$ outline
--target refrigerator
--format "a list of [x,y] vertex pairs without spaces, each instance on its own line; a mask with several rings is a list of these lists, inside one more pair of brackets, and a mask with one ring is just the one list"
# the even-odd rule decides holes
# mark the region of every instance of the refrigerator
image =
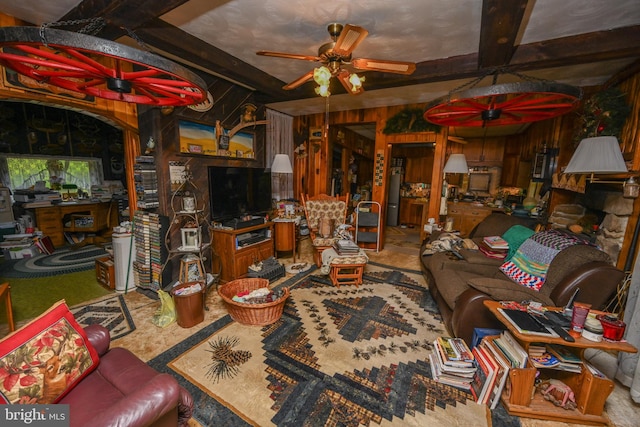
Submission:
[[399,167],[391,167],[388,190],[387,219],[387,226],[399,226],[400,195],[400,191],[403,180],[403,169]]

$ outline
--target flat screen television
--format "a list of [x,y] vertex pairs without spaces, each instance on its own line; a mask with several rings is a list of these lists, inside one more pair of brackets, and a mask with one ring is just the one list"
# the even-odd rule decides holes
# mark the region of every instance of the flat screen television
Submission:
[[241,167],[208,166],[208,174],[211,220],[216,222],[239,218],[245,215],[264,215],[271,210],[271,175],[269,169]]

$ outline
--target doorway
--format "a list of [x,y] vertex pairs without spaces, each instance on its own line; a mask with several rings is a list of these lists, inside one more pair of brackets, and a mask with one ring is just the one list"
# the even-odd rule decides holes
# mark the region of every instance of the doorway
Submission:
[[376,123],[358,123],[356,124],[343,124],[332,126],[330,130],[330,140],[332,144],[332,180],[340,178],[343,194],[349,192],[354,202],[371,200],[371,195],[373,180]]

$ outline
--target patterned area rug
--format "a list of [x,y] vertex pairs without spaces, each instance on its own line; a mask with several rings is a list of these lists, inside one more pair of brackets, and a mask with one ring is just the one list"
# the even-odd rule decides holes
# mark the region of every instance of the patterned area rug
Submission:
[[84,327],[93,324],[100,324],[108,329],[112,340],[125,336],[135,330],[135,325],[122,295],[113,295],[100,300],[76,306],[70,308],[79,324]]
[[92,245],[89,245],[76,250],[68,248],[57,249],[52,255],[41,254],[31,258],[26,258],[18,260],[7,260],[0,265],[0,277],[11,278],[30,278],[47,277],[51,276],[71,273],[95,268],[95,259],[109,255],[104,248]]
[[363,285],[333,287],[326,276],[312,274],[281,285],[290,287],[291,293],[282,318],[272,325],[264,327],[240,325],[226,316],[149,362],[155,369],[172,374],[191,392],[196,403],[194,418],[203,425],[250,426],[360,426],[491,425],[491,415],[485,406],[477,405],[469,393],[432,381],[428,358],[434,338],[445,333],[437,309],[426,288],[408,272],[382,270],[374,266],[367,266]]

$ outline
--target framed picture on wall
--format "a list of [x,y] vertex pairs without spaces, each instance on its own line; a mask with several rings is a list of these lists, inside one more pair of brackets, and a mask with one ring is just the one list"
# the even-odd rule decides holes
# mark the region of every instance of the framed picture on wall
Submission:
[[228,148],[231,157],[244,158],[251,159],[255,158],[254,137],[253,133],[243,132],[238,132],[229,138],[229,148]]
[[204,124],[183,120],[179,120],[179,136],[180,152],[184,153],[210,155],[213,156],[218,154],[216,135],[216,130],[214,125]]

